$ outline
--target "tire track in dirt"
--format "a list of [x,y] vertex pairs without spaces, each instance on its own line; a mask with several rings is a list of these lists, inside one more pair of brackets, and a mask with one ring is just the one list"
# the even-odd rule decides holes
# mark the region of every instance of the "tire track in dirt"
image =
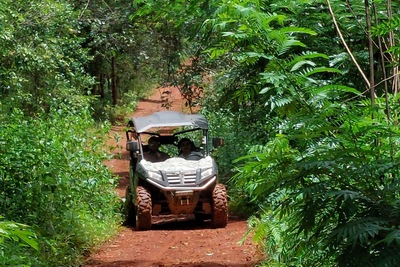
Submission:
[[[89,259],[85,266],[90,267],[99,266],[103,267],[132,266],[144,267],[185,266],[210,267],[215,266],[230,266],[234,267],[253,266],[260,261],[261,257],[257,250],[257,246],[247,238],[242,245],[237,244],[243,237],[247,229],[246,221],[228,219],[228,224],[225,228],[213,229],[210,221],[197,221],[190,217],[169,215],[162,217],[153,217],[154,222],[152,230],[139,232],[132,228],[124,228],[119,236],[107,242],[95,253]],[[129,165],[129,156],[124,148],[126,140],[123,132],[124,126],[113,126],[109,136],[113,137],[116,133],[123,136],[117,144],[115,139],[110,139],[107,145],[117,147],[111,153],[117,154],[115,158],[104,163],[116,174],[121,177],[117,190],[120,197],[124,197],[126,187],[129,183],[128,169]],[[149,98],[138,103],[137,110],[130,116],[144,116],[167,109],[162,107],[161,94],[165,88],[161,88]],[[168,87],[171,108],[168,110],[185,111],[184,101],[181,97],[178,88]]]

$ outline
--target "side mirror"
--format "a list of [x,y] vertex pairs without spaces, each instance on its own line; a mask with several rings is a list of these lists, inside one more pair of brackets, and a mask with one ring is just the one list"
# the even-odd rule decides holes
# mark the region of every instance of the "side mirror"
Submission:
[[224,139],[216,137],[212,138],[212,144],[214,148],[216,148],[224,145]]
[[138,149],[138,143],[134,141],[127,141],[126,146],[126,150],[130,152],[136,152]]

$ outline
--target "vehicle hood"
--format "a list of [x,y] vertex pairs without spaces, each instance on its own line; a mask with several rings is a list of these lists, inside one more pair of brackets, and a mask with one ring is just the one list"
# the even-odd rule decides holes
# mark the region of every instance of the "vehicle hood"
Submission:
[[209,156],[199,160],[184,160],[186,159],[176,157],[165,160],[167,161],[153,163],[145,160],[141,160],[141,166],[148,171],[152,171],[156,172],[160,171],[164,171],[168,172],[173,171],[180,171],[193,170],[213,168],[217,172],[215,161]]

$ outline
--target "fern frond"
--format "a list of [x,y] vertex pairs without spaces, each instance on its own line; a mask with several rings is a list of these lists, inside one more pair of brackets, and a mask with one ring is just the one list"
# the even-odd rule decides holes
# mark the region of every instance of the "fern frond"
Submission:
[[214,17],[219,17],[219,16],[227,13],[227,5],[219,5],[215,11],[214,12]]
[[285,54],[288,50],[294,46],[298,46],[305,47],[307,46],[303,43],[293,38],[290,38],[282,42],[278,49],[278,54],[281,55]]
[[316,65],[314,62],[310,61],[300,61],[298,62],[294,65],[290,71],[292,72],[297,70],[303,66],[305,65],[309,65],[313,67],[317,66]]
[[344,52],[342,53],[330,56],[332,59],[329,64],[331,67],[339,65],[340,63],[347,62],[349,60],[349,56],[348,53]]
[[257,63],[260,58],[264,58],[270,60],[274,58],[271,56],[269,56],[263,53],[250,52],[246,52],[244,53],[239,53],[238,55],[234,56],[234,58],[241,62],[246,64],[247,65],[253,65]]
[[246,18],[247,18],[253,14],[256,13],[253,7],[249,7],[236,4],[234,6],[235,10],[235,14],[237,17]]
[[367,243],[369,236],[373,238],[381,231],[388,229],[382,225],[386,225],[387,221],[383,218],[379,217],[366,217],[364,218],[360,218],[337,227],[336,229],[332,231],[331,235],[332,239],[335,236],[337,241],[343,241],[347,243],[347,245],[351,245],[355,246],[356,243],[363,245]]
[[307,28],[293,27],[285,27],[278,30],[282,33],[303,33],[312,35],[316,35],[317,34],[316,32],[311,30]]
[[235,39],[244,39],[248,38],[248,34],[242,32],[238,33],[230,32],[223,32],[222,35],[224,37],[231,37]]
[[313,52],[307,51],[299,55],[295,56],[291,62],[290,61],[289,65],[294,65],[299,62],[303,61],[307,61],[307,59],[320,58],[330,59],[329,58],[327,55],[320,53]]
[[306,75],[306,77],[316,73],[327,72],[343,73],[341,71],[335,68],[317,67],[319,68],[316,68],[304,74],[305,77]]
[[306,52],[302,52],[299,56],[296,57],[302,59],[304,60],[305,59],[319,58],[322,57],[322,58],[329,59],[329,58],[326,54],[320,53],[309,51],[304,51]]
[[394,18],[383,21],[380,22],[378,26],[372,28],[372,31],[375,36],[381,35],[382,36],[400,27],[400,17],[398,14],[394,16],[392,17]]
[[[287,78],[286,77],[284,74],[277,72],[264,72],[259,74],[262,76],[263,82],[272,84],[276,87],[279,87],[282,81],[283,81]],[[263,93],[266,93],[266,91],[263,91]]]
[[398,229],[391,229],[387,235],[386,235],[384,239],[383,239],[378,243],[384,242],[388,244],[389,245],[393,242],[397,243],[396,244],[396,245],[400,245],[400,230]]
[[274,110],[275,107],[282,107],[289,104],[293,101],[293,98],[289,97],[290,96],[284,97],[280,96],[282,97],[277,98],[273,97],[269,98],[271,99],[264,104],[266,105],[270,105],[271,110]]
[[268,55],[264,53],[250,52],[244,52],[246,53],[241,53],[249,57],[262,58],[264,58],[270,60],[274,58],[273,56]]
[[262,25],[264,26],[268,25],[269,28],[269,24],[273,21],[277,21],[279,23],[277,24],[283,25],[283,22],[286,17],[285,15],[273,13],[266,12],[262,13],[262,14],[265,19]]

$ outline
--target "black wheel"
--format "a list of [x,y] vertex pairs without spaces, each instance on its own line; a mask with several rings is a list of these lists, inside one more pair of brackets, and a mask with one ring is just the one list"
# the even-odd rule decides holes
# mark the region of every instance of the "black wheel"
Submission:
[[152,221],[152,205],[151,196],[149,192],[143,187],[139,185],[136,189],[136,229],[141,231],[143,230],[147,230],[151,229]]
[[131,187],[127,185],[126,189],[125,194],[124,213],[126,217],[125,218],[125,224],[135,226],[136,222],[136,216],[134,203],[132,201]]
[[212,223],[213,227],[218,228],[222,228],[226,226],[227,225],[228,217],[228,203],[226,190],[224,185],[222,184],[217,184],[214,189],[212,194],[213,204],[213,208]]

